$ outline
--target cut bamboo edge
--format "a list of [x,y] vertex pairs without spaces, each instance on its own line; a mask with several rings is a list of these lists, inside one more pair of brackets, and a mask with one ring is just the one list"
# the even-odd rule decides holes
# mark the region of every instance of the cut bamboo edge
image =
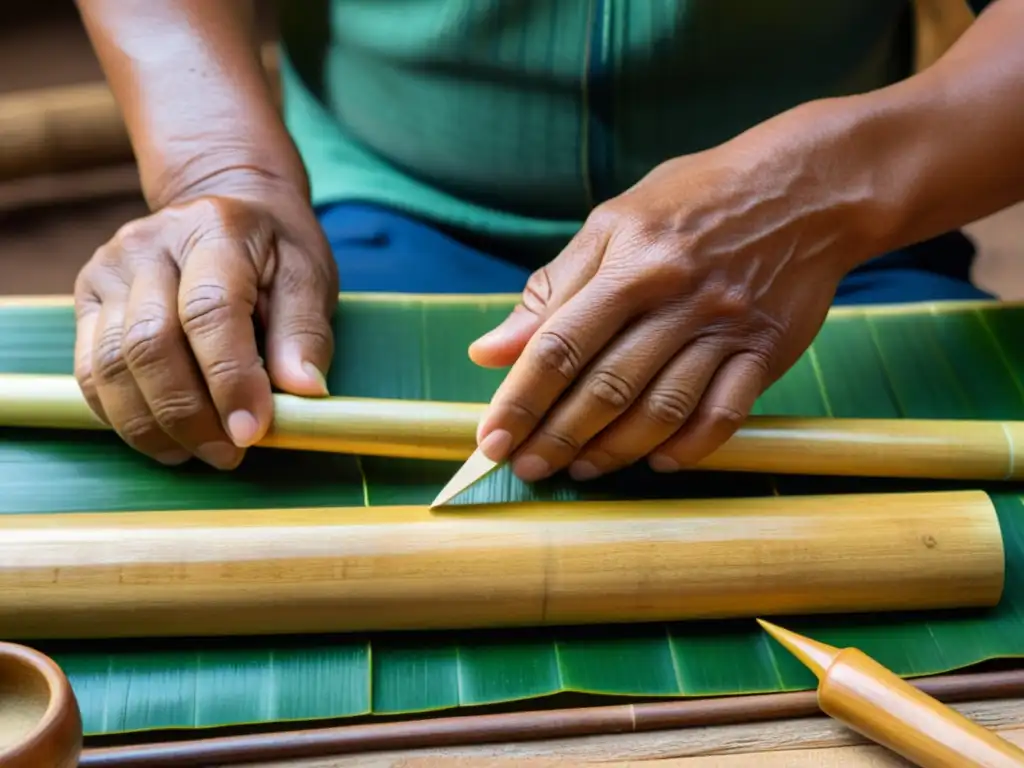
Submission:
[[[110,747],[88,747],[83,753],[79,768],[179,768],[306,759],[388,750],[438,748],[496,743],[523,742],[727,725],[816,716],[821,714],[815,691],[627,704],[482,715],[434,717],[398,722],[334,726]],[[943,675],[908,681],[911,685],[945,703],[1013,698],[1024,695],[1024,670]]]
[[424,507],[217,510],[21,515],[0,515],[0,637],[28,639],[256,635],[555,626],[811,614],[995,607],[1004,588],[1004,546],[994,504],[982,491],[722,499],[510,504],[439,514]]
[[[805,418],[752,416],[728,442],[699,463],[697,469],[792,474],[1005,481],[1024,478],[1024,422],[1000,421]],[[405,458],[462,461],[474,454],[476,427],[486,408],[485,404],[332,397],[306,398],[279,394],[274,396],[274,422],[259,447]],[[0,374],[0,426],[84,430],[109,430],[90,410],[73,376]]]

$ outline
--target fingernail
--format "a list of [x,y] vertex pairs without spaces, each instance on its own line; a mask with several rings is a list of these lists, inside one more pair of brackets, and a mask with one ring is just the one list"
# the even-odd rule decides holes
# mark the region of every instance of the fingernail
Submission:
[[497,462],[503,461],[507,456],[511,449],[512,441],[512,436],[508,431],[499,429],[492,432],[479,444],[479,448],[484,455],[492,461]]
[[225,470],[232,469],[240,462],[242,453],[237,446],[223,442],[214,442],[201,445],[196,452],[199,458],[215,468]]
[[680,464],[670,457],[663,454],[654,454],[649,457],[648,462],[649,466],[655,471],[665,473],[679,471],[681,468]]
[[239,410],[230,414],[227,420],[228,433],[237,447],[250,447],[256,440],[259,427],[258,422],[254,415],[244,410]]
[[325,396],[329,395],[328,387],[325,376],[315,365],[308,361],[302,363],[302,369],[308,376],[316,381],[319,385],[323,395]]
[[597,478],[601,473],[595,465],[588,461],[584,460],[577,460],[570,465],[569,470],[570,477],[574,480],[579,481],[587,481]]
[[516,460],[513,465],[513,470],[516,476],[525,482],[535,482],[548,476],[551,472],[550,464],[545,460],[539,456],[531,454],[527,454]]
[[167,466],[177,466],[186,462],[191,458],[191,454],[184,449],[173,449],[156,456],[156,460],[160,463]]

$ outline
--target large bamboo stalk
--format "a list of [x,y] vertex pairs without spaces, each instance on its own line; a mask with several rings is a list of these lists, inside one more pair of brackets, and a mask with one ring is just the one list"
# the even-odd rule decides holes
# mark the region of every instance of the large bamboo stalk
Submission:
[[[986,480],[1021,479],[1024,475],[1024,423],[989,421],[752,417],[732,439],[700,463],[701,469],[798,474]],[[274,426],[260,445],[266,447],[371,455],[460,461],[469,457],[475,448],[475,428],[486,406],[476,403],[453,403],[351,398],[303,398],[276,394]],[[89,409],[73,376],[0,374],[0,426],[78,429],[108,429]]]
[[999,524],[990,498],[979,490],[941,493],[515,505],[495,509],[465,508],[437,515],[422,507],[224,510],[0,516],[0,635],[10,639],[259,634],[527,626],[991,606],[999,601],[1004,583],[1004,552]]

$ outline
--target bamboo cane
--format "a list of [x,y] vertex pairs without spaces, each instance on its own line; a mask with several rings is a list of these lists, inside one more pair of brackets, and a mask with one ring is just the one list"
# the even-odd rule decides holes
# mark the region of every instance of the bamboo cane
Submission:
[[264,634],[532,626],[990,606],[999,602],[1004,582],[1004,554],[999,524],[990,498],[979,490],[912,494],[782,497],[702,500],[511,504],[498,509],[462,507],[458,513],[435,514],[423,507],[221,510],[0,516],[0,635],[11,639]]
[[922,768],[943,768],[955,766],[966,768],[1024,768],[1024,750],[972,721],[912,686],[856,648],[836,648],[759,620],[765,630],[812,671],[819,681],[817,696],[822,711],[866,737],[886,747]]
[[[733,438],[699,464],[701,469],[767,473],[978,480],[1024,479],[1024,423],[992,421],[754,417]],[[486,406],[476,403],[453,403],[351,398],[303,398],[276,394],[273,428],[259,444],[263,447],[382,456],[460,461],[470,456],[476,447],[474,430]],[[37,428],[108,429],[88,408],[74,377],[0,374],[0,426]]]
[[[8,93],[0,96],[0,182],[41,174],[90,169],[133,160],[133,153],[122,115],[106,82],[94,82]],[[275,103],[281,102],[276,46],[266,45],[261,50],[261,57]]]

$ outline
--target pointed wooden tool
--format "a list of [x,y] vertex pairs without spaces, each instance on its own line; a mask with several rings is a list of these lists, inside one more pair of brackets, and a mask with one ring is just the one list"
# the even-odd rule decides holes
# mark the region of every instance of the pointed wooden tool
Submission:
[[947,768],[951,766],[997,768],[1021,768],[1024,764],[1024,751],[917,689],[855,648],[835,648],[758,619],[758,623],[778,642],[810,669],[819,680],[817,694],[819,707],[825,713],[866,737],[886,747],[922,768]]
[[486,457],[478,448],[453,476],[430,504],[430,509],[434,509],[450,501],[500,466],[499,464]]

